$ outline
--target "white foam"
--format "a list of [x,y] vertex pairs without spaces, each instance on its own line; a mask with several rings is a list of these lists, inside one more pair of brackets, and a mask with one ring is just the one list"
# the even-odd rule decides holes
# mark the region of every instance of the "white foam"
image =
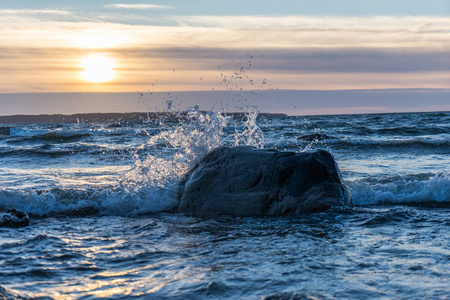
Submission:
[[450,172],[437,175],[411,177],[407,176],[402,177],[398,176],[390,178],[371,178],[371,180],[359,180],[348,183],[352,196],[352,200],[354,204],[359,206],[380,204],[387,203],[405,203],[418,204],[426,202],[432,202],[445,203],[450,202]]
[[[231,131],[227,137],[224,133],[224,128],[230,125],[231,119],[223,114],[213,111],[204,114],[196,108],[191,110],[187,115],[187,119],[176,124],[166,124],[161,119],[159,130],[151,135],[147,143],[139,146],[145,149],[156,148],[163,144],[165,148],[154,151],[143,151],[141,155],[135,155],[135,163],[129,170],[123,171],[117,170],[121,179],[115,184],[106,186],[95,185],[90,176],[79,182],[70,181],[74,185],[67,185],[59,178],[60,186],[39,190],[29,188],[20,190],[11,188],[0,188],[0,210],[14,207],[35,215],[42,216],[61,213],[69,213],[85,208],[97,210],[100,214],[113,215],[132,215],[156,212],[167,210],[177,205],[176,195],[179,183],[185,173],[211,150],[235,139],[234,144],[244,144],[262,147],[264,139],[263,133],[256,124],[257,112],[249,113],[248,118],[243,127],[235,130],[234,135]],[[25,130],[19,134],[36,134],[35,131]],[[99,129],[96,134],[100,133],[105,129]],[[60,135],[65,131],[56,130]]]
[[332,144],[344,142],[352,145],[373,146],[371,145],[392,146],[408,146],[416,144],[431,145],[448,145],[450,142],[450,136],[446,135],[437,135],[432,137],[428,136],[421,136],[410,138],[403,138],[399,137],[395,138],[391,137],[387,138],[355,138],[351,139],[346,137],[339,139],[334,139],[326,140],[327,143]]

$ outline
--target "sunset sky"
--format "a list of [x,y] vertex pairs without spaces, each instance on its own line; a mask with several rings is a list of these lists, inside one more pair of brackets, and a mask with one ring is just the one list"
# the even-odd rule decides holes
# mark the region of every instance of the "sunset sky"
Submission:
[[420,89],[420,93],[430,90],[447,93],[449,101],[445,105],[442,94],[435,104],[432,96],[424,106],[433,106],[438,110],[450,109],[450,0],[389,0],[367,1],[356,0],[276,1],[209,1],[205,0],[127,1],[87,1],[81,0],[49,1],[0,0],[0,94],[8,94],[8,101],[0,95],[0,114],[6,114],[6,105],[13,105],[11,94],[35,93],[114,92],[154,92],[248,90],[290,90],[311,91]]

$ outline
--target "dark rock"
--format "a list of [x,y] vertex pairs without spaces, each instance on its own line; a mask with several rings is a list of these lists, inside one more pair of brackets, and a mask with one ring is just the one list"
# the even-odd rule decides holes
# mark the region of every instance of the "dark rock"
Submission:
[[180,212],[198,216],[221,215],[244,216],[273,216],[325,210],[335,205],[351,205],[350,195],[342,180],[338,167],[332,155],[322,150],[304,153],[286,152],[275,150],[262,150],[245,146],[238,147],[221,147],[212,151],[196,166],[189,172],[181,184],[178,197],[180,202],[178,207]]
[[14,208],[2,213],[0,213],[0,227],[11,227],[15,228],[27,226],[29,225],[29,217],[27,213],[16,209]]
[[11,133],[10,127],[0,127],[0,135],[4,135],[9,136]]

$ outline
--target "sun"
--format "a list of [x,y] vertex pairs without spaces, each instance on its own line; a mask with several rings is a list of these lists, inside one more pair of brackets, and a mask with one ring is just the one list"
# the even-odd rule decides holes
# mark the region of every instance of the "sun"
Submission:
[[114,61],[106,55],[98,54],[95,54],[84,57],[81,61],[81,66],[83,70],[81,75],[83,79],[87,81],[96,83],[107,82],[112,80],[114,76]]

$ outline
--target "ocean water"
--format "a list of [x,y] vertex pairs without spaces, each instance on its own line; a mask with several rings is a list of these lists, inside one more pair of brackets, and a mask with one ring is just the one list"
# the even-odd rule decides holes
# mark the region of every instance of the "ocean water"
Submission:
[[[21,228],[0,227],[0,299],[331,299],[450,299],[450,112],[295,117],[275,116],[262,118],[251,112],[246,118],[232,118],[216,112],[203,113],[192,109],[188,118],[175,117],[131,122],[16,124],[2,124],[10,129],[10,135],[0,135],[0,212],[15,208],[25,211],[31,216],[30,226]],[[244,145],[301,152],[322,148],[333,153],[352,196],[354,207],[335,207],[325,212],[306,214],[294,217],[254,218],[196,218],[175,213],[177,184],[184,174],[210,150],[219,145]]]

